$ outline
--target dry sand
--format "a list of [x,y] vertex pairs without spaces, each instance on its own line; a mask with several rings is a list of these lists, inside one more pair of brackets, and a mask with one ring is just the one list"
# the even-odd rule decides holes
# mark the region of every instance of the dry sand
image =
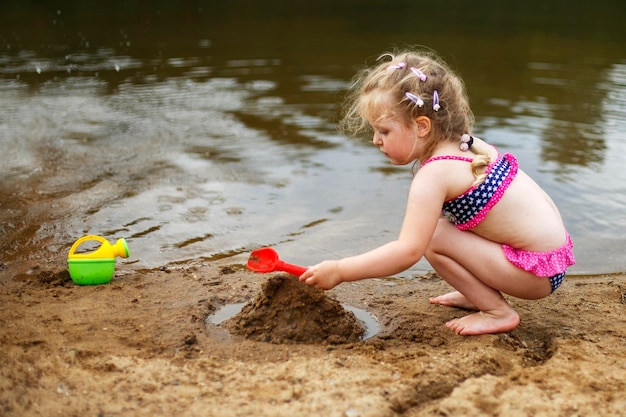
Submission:
[[378,319],[382,331],[368,339],[345,343],[339,338],[322,338],[303,343],[290,338],[257,340],[226,331],[227,324],[207,324],[207,318],[223,306],[258,299],[263,285],[276,276],[249,273],[241,265],[221,266],[189,263],[154,271],[119,272],[109,285],[79,287],[70,281],[63,265],[34,267],[28,274],[14,274],[9,266],[0,264],[0,363],[0,416],[343,416],[615,416],[626,415],[626,278],[622,275],[569,278],[555,294],[541,301],[510,300],[523,320],[516,330],[505,334],[468,337],[458,336],[443,325],[448,320],[468,313],[459,309],[430,305],[426,298],[451,290],[445,283],[430,275],[408,279],[376,279],[341,285],[325,295],[342,304],[367,310]]

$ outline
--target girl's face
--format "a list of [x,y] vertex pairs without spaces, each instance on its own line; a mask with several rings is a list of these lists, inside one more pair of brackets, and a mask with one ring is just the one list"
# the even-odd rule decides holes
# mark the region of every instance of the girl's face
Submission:
[[373,144],[390,159],[390,162],[395,165],[405,165],[412,162],[417,159],[418,151],[418,138],[414,131],[413,131],[403,123],[396,119],[388,119],[371,123],[374,132],[373,139]]

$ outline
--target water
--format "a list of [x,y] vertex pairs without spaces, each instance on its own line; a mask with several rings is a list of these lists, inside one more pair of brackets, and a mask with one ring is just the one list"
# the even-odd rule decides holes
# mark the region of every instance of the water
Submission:
[[[626,6],[616,0],[584,5],[548,5],[536,0],[513,6],[490,2],[444,5],[397,1],[323,2],[310,5],[276,0],[269,2],[151,2],[57,2],[52,6],[15,1],[0,6],[0,262],[30,264],[51,259],[62,261],[74,240],[87,233],[128,240],[132,257],[122,267],[147,268],[198,258],[214,262],[244,263],[252,248],[274,245],[285,261],[305,265],[370,249],[397,237],[411,177],[410,169],[394,167],[368,143],[339,136],[335,128],[341,95],[356,70],[368,59],[399,44],[424,44],[438,51],[458,70],[466,82],[477,121],[476,134],[519,157],[521,166],[554,197],[572,235],[578,262],[573,273],[606,273],[626,270],[625,246],[626,210],[626,175],[623,165],[626,124]],[[430,269],[424,260],[402,276]]]

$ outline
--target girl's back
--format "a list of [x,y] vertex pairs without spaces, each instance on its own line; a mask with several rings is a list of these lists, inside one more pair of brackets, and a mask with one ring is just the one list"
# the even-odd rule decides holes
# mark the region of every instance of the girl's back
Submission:
[[[495,205],[484,210],[486,214],[483,219],[474,219],[475,227],[471,221],[466,229],[495,242],[502,243],[521,249],[532,251],[545,251],[561,246],[566,238],[562,221],[556,206],[550,198],[531,178],[515,165],[515,171],[508,174],[510,182]],[[471,187],[475,180],[467,162],[456,160],[433,164],[435,175],[445,177],[448,191],[446,201],[447,205],[465,195],[473,199],[472,193],[484,196],[485,192],[496,193],[492,188],[484,187],[484,192]],[[501,156],[497,150],[479,139],[477,145],[489,154],[492,169]],[[464,153],[465,157],[470,160],[472,156]]]
[[538,252],[547,251],[560,247],[566,241],[566,232],[559,212],[555,204],[545,192],[524,172],[520,169],[498,204],[494,206],[492,210],[482,223],[473,231],[488,239],[503,243],[519,249]]

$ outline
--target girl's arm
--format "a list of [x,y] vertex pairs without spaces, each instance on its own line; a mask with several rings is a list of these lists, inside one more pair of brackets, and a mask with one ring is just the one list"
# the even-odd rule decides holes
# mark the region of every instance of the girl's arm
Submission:
[[311,267],[306,272],[300,276],[300,280],[314,287],[324,289],[330,289],[342,282],[354,281],[368,278],[392,276],[409,268],[421,259],[435,230],[437,222],[440,217],[442,204],[446,197],[446,189],[443,177],[435,175],[435,170],[427,169],[423,174],[420,170],[415,177],[410,189],[404,221],[398,239],[362,254],[333,261],[325,261]]

